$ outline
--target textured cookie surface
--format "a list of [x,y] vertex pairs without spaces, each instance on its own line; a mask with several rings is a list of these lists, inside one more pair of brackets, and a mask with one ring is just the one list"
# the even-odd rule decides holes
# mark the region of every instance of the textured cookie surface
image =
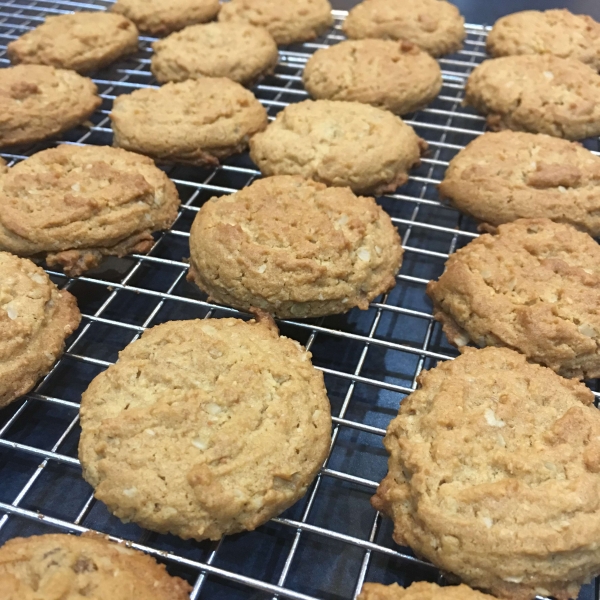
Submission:
[[39,378],[47,373],[64,350],[64,340],[79,326],[80,314],[74,297],[66,291],[59,291],[44,271],[29,260],[20,258],[5,252],[0,252],[0,337],[0,408],[32,389]]
[[51,534],[11,539],[0,548],[0,596],[5,600],[79,600],[83,598],[91,600],[130,600],[137,597],[147,600],[188,600],[191,589],[188,583],[177,577],[170,577],[165,568],[149,556],[120,544],[109,542],[99,535],[87,533],[79,537],[63,534]]
[[154,53],[152,57],[151,70],[160,83],[205,77],[226,77],[243,84],[250,84],[262,75],[273,72],[278,60],[278,53],[276,43],[266,29],[245,23],[230,22],[190,26],[153,44]]
[[442,323],[444,331],[452,343],[460,347],[471,341],[480,346],[506,346],[522,352],[530,360],[546,365],[566,377],[591,378],[600,376],[600,316],[596,308],[600,303],[600,247],[590,236],[564,224],[555,223],[546,219],[523,219],[499,226],[497,235],[483,235],[451,255],[439,280],[430,282],[426,290],[434,305],[434,317]]
[[456,6],[444,0],[404,0],[400,2],[393,0],[364,0],[350,11],[343,25],[344,32],[350,39],[379,38],[401,40],[412,42],[433,56],[438,56],[458,51],[461,47],[465,35],[464,20]]
[[66,273],[74,276],[98,264],[104,255],[123,255],[133,252],[147,253],[153,243],[151,232],[169,227],[176,217],[179,201],[175,186],[162,171],[157,168],[149,158],[110,147],[65,145],[40,152],[12,167],[0,180],[0,248],[21,255],[44,255],[48,265],[61,264]]
[[85,121],[101,103],[95,84],[89,78],[83,77],[72,71],[41,65],[19,65],[15,67],[0,69],[0,147],[11,145],[38,141],[60,133]]
[[264,175],[294,174],[333,186],[349,187],[356,193],[380,194],[393,191],[408,180],[408,169],[420,163],[420,153],[425,144],[416,134],[412,128],[390,112],[360,103],[323,100],[307,100],[284,108],[264,132],[258,134],[250,141],[250,155]]
[[133,22],[123,16],[106,12],[80,12],[47,17],[43,24],[8,44],[7,53],[12,63],[41,64],[83,72],[87,72],[107,65],[122,56],[136,51],[138,46],[138,32]]
[[210,21],[216,16],[220,9],[219,0],[118,0],[111,8],[112,11],[123,15],[133,21],[142,32],[158,35],[164,35],[182,29],[187,26]]
[[507,348],[469,349],[464,355],[419,375],[420,388],[402,401],[398,417],[390,423],[384,442],[389,454],[388,472],[371,503],[394,519],[394,539],[445,570],[458,575],[464,582],[510,600],[528,600],[537,594],[561,599],[576,598],[580,587],[600,571],[600,548],[597,542],[600,535],[600,413],[593,405],[593,393],[581,383],[560,377],[547,368],[527,363],[525,357]]
[[578,143],[540,134],[504,131],[496,133],[487,133],[475,139],[451,161],[439,188],[440,195],[449,199],[459,210],[485,223],[497,225],[518,219],[544,217],[559,222],[567,223],[594,236],[600,235],[600,159]]
[[365,583],[362,588],[357,600],[492,600],[493,597],[472,589],[465,585],[458,585],[441,587],[435,584],[426,582],[415,582],[407,588],[402,588],[398,584],[386,585],[371,583]]
[[219,15],[219,21],[228,22],[247,22],[253,25],[266,28],[278,44],[287,44],[310,40],[325,32],[333,22],[330,3],[326,0],[232,0],[222,5]]
[[520,55],[487,60],[476,68],[467,80],[465,102],[487,115],[488,127],[493,130],[508,129],[541,133],[574,140],[600,135],[600,105],[597,100],[600,89],[600,75],[592,68],[577,60],[559,58],[552,55]]
[[528,54],[551,54],[563,58],[570,58],[579,60],[598,70],[600,69],[600,24],[588,15],[576,15],[565,9],[553,9],[545,11],[537,11],[531,10],[514,13],[501,18],[494,25],[487,38],[487,50],[493,57]]
[[162,533],[170,532],[185,539],[219,539],[222,535],[254,529],[298,500],[305,492],[326,457],[330,441],[330,410],[321,372],[311,367],[310,354],[289,338],[279,337],[275,326],[263,321],[247,323],[237,319],[213,319],[190,321],[173,321],[154,327],[120,353],[119,361],[93,380],[82,398],[81,418],[82,430],[79,452],[84,477],[95,489],[95,495],[119,518]]
[[212,199],[203,205],[192,226],[190,241],[190,279],[217,301],[244,310],[256,307],[281,317],[310,317],[346,312],[355,306],[367,309],[371,300],[394,286],[402,255],[399,236],[389,217],[371,198],[357,197],[347,188],[328,188],[324,185],[295,176],[276,176],[255,181],[251,186],[231,195]]
[[220,159],[245,150],[252,135],[266,127],[267,123],[266,111],[253,94],[237,83],[225,78],[206,78],[167,84],[158,89],[139,89],[130,94],[117,97],[110,114],[114,135],[114,145],[150,156],[158,161],[187,163],[197,165],[217,165]]
[[315,99],[324,99],[361,102],[387,109],[396,114],[402,115],[423,107],[436,97],[442,86],[441,70],[437,62],[428,54],[420,50],[414,44],[389,40],[368,39],[342,42],[331,47],[318,50],[307,62],[303,75],[303,81],[306,89]]

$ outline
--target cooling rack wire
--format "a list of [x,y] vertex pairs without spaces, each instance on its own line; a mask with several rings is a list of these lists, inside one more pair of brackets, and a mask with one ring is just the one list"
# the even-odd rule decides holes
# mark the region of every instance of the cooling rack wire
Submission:
[[[193,585],[191,598],[232,599],[281,597],[299,600],[355,598],[365,580],[406,585],[416,580],[443,581],[438,570],[392,542],[390,522],[370,508],[369,499],[386,471],[387,457],[381,442],[388,422],[395,416],[401,399],[415,388],[418,372],[456,355],[434,323],[424,289],[428,281],[440,275],[448,255],[477,236],[475,223],[440,203],[435,190],[451,157],[484,130],[484,119],[461,105],[467,75],[485,58],[486,27],[469,24],[463,51],[440,60],[445,85],[437,99],[427,108],[405,118],[428,143],[431,151],[403,188],[378,199],[401,231],[405,259],[394,290],[371,304],[370,310],[307,321],[279,321],[280,331],[310,348],[315,366],[323,371],[332,406],[333,430],[329,457],[303,500],[256,531],[225,538],[218,542],[196,543],[122,524],[94,499],[90,487],[82,480],[77,455],[79,398],[93,377],[117,359],[117,352],[139,336],[146,328],[171,319],[212,318],[238,315],[237,311],[212,304],[186,280],[189,228],[198,209],[208,198],[234,192],[260,176],[246,155],[232,158],[213,170],[176,166],[165,169],[178,188],[183,205],[171,230],[158,235],[149,255],[109,259],[102,267],[74,280],[48,270],[56,284],[76,295],[84,320],[70,340],[64,356],[38,386],[21,400],[0,411],[0,544],[14,536],[51,532],[101,531],[151,554]],[[107,145],[113,141],[108,115],[115,96],[156,84],[149,70],[152,37],[142,37],[138,54],[94,74],[103,101],[88,127],[71,130],[58,141],[32,145],[22,154],[1,153],[10,165],[57,143]],[[307,98],[300,79],[306,59],[317,49],[342,41],[341,25],[346,11],[334,11],[335,26],[317,41],[280,49],[277,71],[253,89],[272,119],[286,105]],[[0,67],[7,67],[6,44],[43,21],[45,16],[79,10],[104,10],[110,1],[0,0]],[[598,581],[584,588],[580,598],[599,600]],[[587,144],[598,152],[598,139]]]

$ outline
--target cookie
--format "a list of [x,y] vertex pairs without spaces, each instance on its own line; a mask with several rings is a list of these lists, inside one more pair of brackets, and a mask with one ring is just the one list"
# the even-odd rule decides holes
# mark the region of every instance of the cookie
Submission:
[[135,23],[140,31],[154,35],[165,35],[191,25],[210,21],[219,13],[220,5],[218,0],[118,0],[112,5],[110,10],[123,15]]
[[84,477],[94,488],[94,493],[118,518],[161,533],[171,533],[186,539],[220,539],[222,535],[254,529],[302,498],[328,453],[331,429],[330,409],[321,372],[312,367],[309,353],[296,342],[279,336],[272,319],[257,322],[234,319],[171,321],[151,328],[119,354],[119,361],[94,379],[82,397],[81,414],[82,431],[79,448]]
[[101,103],[96,86],[89,78],[83,77],[72,71],[41,65],[19,65],[14,67],[0,69],[0,147],[35,142],[54,136],[86,121]]
[[64,534],[50,534],[11,539],[0,548],[0,594],[4,600],[74,600],[80,598],[122,600],[130,600],[137,597],[146,600],[188,600],[191,586],[180,578],[170,576],[163,565],[158,564],[153,558],[123,544],[112,543],[99,534],[87,533],[80,537]]
[[565,9],[553,9],[545,11],[528,10],[507,15],[496,22],[487,37],[486,46],[488,53],[495,57],[530,54],[551,54],[559,57],[576,59],[589,65],[596,70],[600,70],[600,24],[588,15],[576,15]]
[[147,155],[158,161],[214,166],[220,164],[218,160],[246,150],[250,137],[267,126],[267,113],[253,94],[237,83],[225,78],[204,77],[200,80],[189,80],[178,83],[168,83],[158,89],[147,88],[135,90],[131,94],[119,96],[115,99],[110,117],[114,134],[113,145]]
[[415,582],[407,588],[402,588],[397,584],[385,585],[373,583],[365,583],[362,588],[357,600],[493,600],[493,597],[472,589],[465,585],[460,585],[441,587],[435,584],[426,582]]
[[278,52],[276,43],[266,29],[245,23],[225,22],[191,26],[172,34],[167,38],[154,43],[151,70],[159,83],[174,82],[205,77],[226,77],[244,85],[251,84],[263,76],[273,72],[278,60]]
[[475,139],[452,159],[439,188],[440,196],[447,199],[462,212],[478,220],[495,226],[522,218],[548,218],[554,221],[567,223],[595,237],[600,235],[600,159],[578,143],[540,134],[504,131],[496,133],[487,133]]
[[349,39],[380,38],[412,42],[434,57],[459,51],[465,37],[464,20],[457,7],[444,0],[404,0],[400,2],[393,0],[365,0],[351,9],[343,25],[343,30]]
[[63,353],[65,340],[78,326],[81,316],[74,297],[66,291],[59,291],[44,271],[29,260],[17,257],[6,252],[0,252],[0,329],[0,409],[17,398],[30,391],[41,377],[48,373],[56,361]]
[[7,172],[8,168],[6,164],[5,160],[0,157],[0,175],[1,175]]
[[453,361],[445,362],[419,376],[420,388],[402,401],[398,416],[390,423],[383,443],[390,455],[389,471],[371,502],[394,520],[394,539],[470,585],[509,600],[529,600],[538,594],[564,600],[577,597],[580,587],[600,572],[600,452],[600,413],[593,405],[593,393],[580,382],[564,379],[545,367],[528,363],[525,357],[507,348],[469,349],[466,353]]
[[223,4],[218,19],[222,22],[244,22],[267,29],[277,44],[287,44],[311,40],[322,34],[333,24],[332,9],[328,0],[231,0]]
[[7,54],[13,64],[19,63],[48,65],[59,68],[70,69],[83,73],[97,69],[108,65],[124,55],[138,51],[138,32],[133,22],[123,16],[100,11],[101,12],[80,12],[47,17],[44,23],[7,45]]
[[450,256],[440,280],[428,283],[427,292],[433,302],[435,319],[440,321],[450,342],[461,348],[470,341],[479,346],[507,346],[524,354],[528,359],[549,367],[565,377],[590,378],[600,376],[600,315],[597,310],[600,300],[600,246],[589,236],[569,226],[544,219],[522,219],[498,227],[496,235],[485,234]]
[[0,250],[6,250],[22,256],[44,257],[49,266],[60,265],[68,275],[75,276],[99,264],[104,256],[148,252],[154,243],[151,233],[169,227],[176,217],[179,201],[176,188],[164,173],[154,166],[152,159],[111,147],[64,145],[40,152],[12,167],[0,180]]
[[546,134],[573,140],[600,135],[600,104],[596,101],[600,90],[600,76],[594,69],[575,59],[564,59],[551,55],[524,55],[505,57],[487,60],[474,69],[467,82],[464,102],[487,115],[487,125],[492,130],[508,129]]
[[264,175],[297,175],[333,186],[350,187],[355,193],[372,194],[378,195],[393,191],[408,180],[408,170],[420,163],[420,155],[427,145],[416,134],[412,128],[390,112],[361,103],[324,100],[306,101],[286,106],[269,125],[265,131],[254,136],[250,142],[250,156]]
[[403,252],[398,233],[387,214],[371,198],[357,197],[347,188],[333,188],[296,176],[277,176],[256,181],[250,186],[228,196],[213,198],[203,205],[192,226],[190,237],[190,272],[187,278],[193,281],[215,301],[246,311],[258,308],[283,318],[312,317],[346,312],[356,306],[366,310],[371,300],[395,286],[395,276],[399,270]]
[[411,43],[387,40],[365,39],[366,40],[345,41],[330,47],[318,50],[308,61],[303,73],[303,81],[306,89],[313,98],[347,101],[355,101],[386,109],[396,114],[401,115],[420,109],[432,101],[438,94],[442,85],[441,71],[437,62],[429,55]]

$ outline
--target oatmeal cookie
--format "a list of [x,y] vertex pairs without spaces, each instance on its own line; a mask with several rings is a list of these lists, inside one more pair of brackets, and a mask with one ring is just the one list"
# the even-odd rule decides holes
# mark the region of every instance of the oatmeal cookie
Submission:
[[44,271],[29,260],[17,257],[7,252],[0,252],[0,329],[0,408],[31,390],[40,378],[49,372],[56,361],[63,353],[65,340],[78,326],[81,316],[74,297],[68,292],[59,290]]
[[356,193],[372,194],[377,195],[393,191],[408,180],[408,170],[420,163],[420,156],[427,144],[418,137],[412,128],[388,111],[360,103],[324,100],[307,100],[284,108],[264,132],[256,135],[250,140],[250,156],[264,175],[297,175],[333,186],[349,187]]
[[243,22],[266,28],[277,43],[281,45],[312,40],[326,31],[333,23],[330,4],[328,0],[231,0],[223,4],[218,19],[222,22]]
[[374,583],[365,583],[362,588],[357,600],[493,600],[493,597],[474,590],[463,584],[459,585],[441,587],[435,584],[426,582],[416,582],[406,588],[402,588],[398,584],[386,585]]
[[289,338],[279,337],[273,321],[262,317],[259,322],[230,319],[171,321],[152,328],[121,352],[118,362],[96,377],[82,397],[81,412],[82,431],[79,448],[84,477],[94,488],[95,494],[118,518],[164,534],[168,532],[186,539],[220,539],[222,535],[254,529],[302,498],[328,453],[331,429],[330,409],[321,372],[312,367],[310,353]]
[[276,176],[256,181],[250,186],[229,196],[213,198],[203,205],[192,226],[190,237],[190,278],[215,301],[247,311],[254,307],[282,317],[312,317],[346,312],[356,306],[367,310],[370,301],[393,287],[402,257],[400,238],[388,215],[371,198],[357,197],[347,188],[328,188],[324,185],[295,176]]
[[147,253],[154,242],[151,232],[169,227],[176,217],[180,199],[174,184],[146,157],[112,147],[63,145],[56,148],[42,151],[10,168],[0,180],[0,250],[6,250],[22,256],[44,257],[48,265],[61,265],[68,275],[75,276],[99,264],[105,255],[123,256],[132,252]]
[[565,377],[590,378],[600,376],[600,315],[597,310],[600,300],[600,247],[590,236],[564,224],[555,223],[546,219],[521,219],[498,227],[496,235],[484,234],[450,256],[440,280],[428,283],[427,292],[433,302],[435,319],[440,321],[450,342],[462,349],[470,341],[479,346],[505,346],[522,352],[528,359],[549,367]]
[[99,534],[86,533],[79,537],[65,534],[48,534],[8,540],[0,549],[0,593],[2,600],[77,600],[85,597],[91,599],[129,600],[136,598],[147,600],[188,600],[191,586],[180,578],[170,576],[163,565],[157,564],[153,558],[125,545],[111,542]]
[[380,38],[412,42],[434,57],[459,51],[465,38],[464,19],[456,6],[444,0],[404,0],[400,3],[396,0],[365,0],[351,9],[343,25],[343,30],[349,39]]
[[487,116],[488,127],[492,130],[508,129],[546,134],[573,140],[600,135],[600,105],[597,100],[600,90],[600,75],[592,68],[575,59],[565,59],[550,55],[520,55],[487,60],[474,69],[467,82],[464,102]]
[[86,121],[101,103],[96,86],[91,80],[72,71],[41,65],[19,65],[14,67],[0,69],[0,147],[35,142],[54,136]]
[[218,160],[246,150],[250,136],[266,128],[268,120],[265,109],[250,91],[230,79],[205,77],[201,79],[167,84],[158,89],[141,89],[116,98],[110,115],[114,134],[114,145],[149,156],[160,162],[175,162],[214,166],[220,164]]
[[394,539],[470,585],[509,600],[529,600],[538,594],[564,600],[577,597],[580,587],[600,572],[600,431],[600,412],[593,405],[593,394],[584,384],[560,377],[548,368],[528,363],[523,355],[506,348],[488,348],[481,350],[470,349],[453,361],[445,362],[419,376],[420,388],[402,401],[398,415],[390,424],[383,442],[390,456],[387,473],[371,503],[394,520]]
[[277,45],[267,30],[261,27],[255,27],[247,23],[229,22],[190,26],[154,43],[151,70],[159,83],[183,81],[187,79],[198,79],[204,77],[226,77],[244,85],[250,85],[263,76],[273,72],[278,60]]
[[121,15],[99,11],[95,12],[80,12],[47,17],[44,23],[8,44],[7,53],[12,63],[49,65],[54,67],[73,70],[84,73],[106,66],[123,56],[135,52],[138,47],[138,32],[133,22]]
[[541,134],[507,131],[495,133],[486,133],[473,141],[452,159],[439,188],[440,196],[447,199],[461,211],[487,224],[495,226],[522,218],[548,218],[554,221],[567,223],[595,237],[600,235],[600,158],[577,143]]

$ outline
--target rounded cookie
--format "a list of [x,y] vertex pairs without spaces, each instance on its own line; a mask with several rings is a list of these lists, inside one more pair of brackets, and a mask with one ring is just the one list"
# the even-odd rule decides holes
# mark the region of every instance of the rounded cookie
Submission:
[[31,390],[40,378],[48,372],[63,352],[65,339],[78,327],[81,316],[74,297],[68,292],[59,290],[44,271],[29,260],[17,257],[7,252],[0,252],[0,329],[0,408]]
[[380,194],[391,192],[408,180],[408,170],[420,163],[420,156],[426,145],[416,134],[412,128],[388,111],[360,103],[324,100],[305,101],[285,107],[265,131],[254,136],[250,142],[250,156],[264,175],[297,175],[333,186],[350,187],[355,193]]
[[122,600],[138,597],[147,600],[188,600],[191,586],[180,578],[170,576],[163,565],[157,563],[153,558],[125,545],[111,542],[98,534],[86,533],[80,537],[64,534],[48,534],[8,540],[0,549],[0,588],[3,600],[73,600],[80,598]]
[[528,10],[510,14],[496,21],[486,40],[486,49],[494,57],[529,54],[551,54],[559,57],[576,59],[589,65],[595,69],[600,71],[600,24],[588,15],[576,15],[565,9],[554,9],[543,11]]
[[397,584],[385,585],[374,583],[365,583],[362,588],[357,600],[493,600],[493,597],[472,589],[463,584],[441,587],[433,583],[420,581],[412,583],[408,588],[402,588]]
[[187,277],[218,302],[247,311],[255,307],[284,318],[312,317],[346,312],[356,306],[366,310],[374,298],[392,288],[401,264],[402,250],[399,235],[390,218],[371,198],[357,197],[347,188],[333,188],[296,176],[277,176],[256,181],[250,186],[228,196],[213,198],[204,204],[193,223],[190,236],[190,273]]
[[130,94],[118,96],[115,100],[110,115],[114,136],[113,145],[150,156],[158,161],[187,163],[195,165],[218,165],[220,159],[246,150],[250,137],[267,126],[267,115],[264,108],[252,93],[230,79],[205,77],[200,80],[189,80],[178,83],[168,83],[158,89],[149,88],[136,90]]
[[563,600],[577,597],[580,587],[600,572],[600,417],[600,413],[593,405],[594,395],[584,384],[558,376],[548,368],[528,363],[523,355],[504,347],[479,350],[470,349],[463,355],[419,375],[420,388],[402,401],[398,415],[389,425],[383,442],[389,454],[388,471],[371,503],[394,520],[394,539],[470,585],[510,600],[528,600],[539,594]]
[[505,346],[516,349],[529,359],[549,367],[565,377],[592,378],[600,375],[600,315],[597,310],[600,300],[600,247],[590,236],[564,224],[555,223],[546,219],[522,219],[500,226],[495,235],[485,234],[450,256],[440,280],[428,283],[427,293],[433,301],[435,319],[440,321],[450,342],[461,348],[470,341],[479,346]]
[[303,73],[303,84],[313,98],[348,101],[356,101],[387,109],[396,114],[401,115],[420,109],[432,101],[438,94],[442,85],[441,71],[437,62],[428,54],[420,50],[412,43],[387,40],[368,39],[342,42],[331,47],[318,50],[308,61]]
[[564,59],[551,55],[523,55],[505,57],[487,60],[474,69],[467,82],[465,94],[465,103],[486,114],[488,127],[493,130],[508,129],[541,133],[574,140],[600,135],[600,104],[596,101],[600,90],[600,75],[592,68],[575,59]]
[[452,159],[439,188],[440,196],[448,199],[461,211],[482,222],[496,226],[522,218],[548,218],[554,221],[567,223],[595,237],[600,235],[600,159],[578,143],[540,134],[508,131],[494,133],[486,133],[474,140]]
[[343,30],[349,39],[379,38],[409,41],[433,56],[448,54],[459,50],[465,37],[464,20],[457,7],[444,0],[404,0],[400,3],[396,0],[364,0],[351,10],[343,24]]
[[263,27],[267,29],[277,44],[288,44],[312,40],[326,31],[333,23],[330,4],[328,0],[231,0],[223,4],[218,19],[222,22],[247,22],[255,26]]
[[95,85],[90,78],[83,77],[72,71],[41,65],[20,65],[13,67],[0,69],[0,147],[39,141],[58,134],[84,122],[102,104]]
[[95,488],[94,495],[125,523],[131,521],[153,531],[175,534],[183,538],[219,540],[222,535],[254,529],[302,498],[327,455],[331,430],[330,408],[321,373],[312,367],[309,353],[296,342],[279,335],[272,320],[244,322],[235,318],[169,322],[151,328],[121,352],[118,362],[96,377],[82,397],[79,454],[85,479]]
[[182,29],[187,26],[210,21],[216,16],[220,9],[219,0],[118,0],[111,7],[111,11],[122,14],[135,23],[140,31],[154,35],[164,35]]
[[80,72],[86,72],[106,66],[124,55],[135,52],[138,47],[138,32],[133,22],[123,16],[101,11],[96,12],[80,12],[47,17],[44,23],[8,44],[7,53],[12,63],[36,64],[49,65],[59,68],[70,69]]
[[276,43],[266,29],[245,23],[230,22],[216,23],[201,25],[194,25],[172,34],[165,39],[155,42],[152,46],[154,51],[151,64],[151,70],[159,83],[206,77],[226,77],[241,84],[250,85],[262,76],[273,72],[278,60],[278,52]]
[[99,264],[105,255],[121,256],[134,252],[147,253],[154,243],[151,233],[169,227],[175,219],[179,205],[179,198],[175,186],[168,178],[149,158],[112,147],[63,145],[40,152],[10,168],[0,180],[0,248],[22,256],[43,256],[48,265],[61,265],[68,275],[75,276]]

